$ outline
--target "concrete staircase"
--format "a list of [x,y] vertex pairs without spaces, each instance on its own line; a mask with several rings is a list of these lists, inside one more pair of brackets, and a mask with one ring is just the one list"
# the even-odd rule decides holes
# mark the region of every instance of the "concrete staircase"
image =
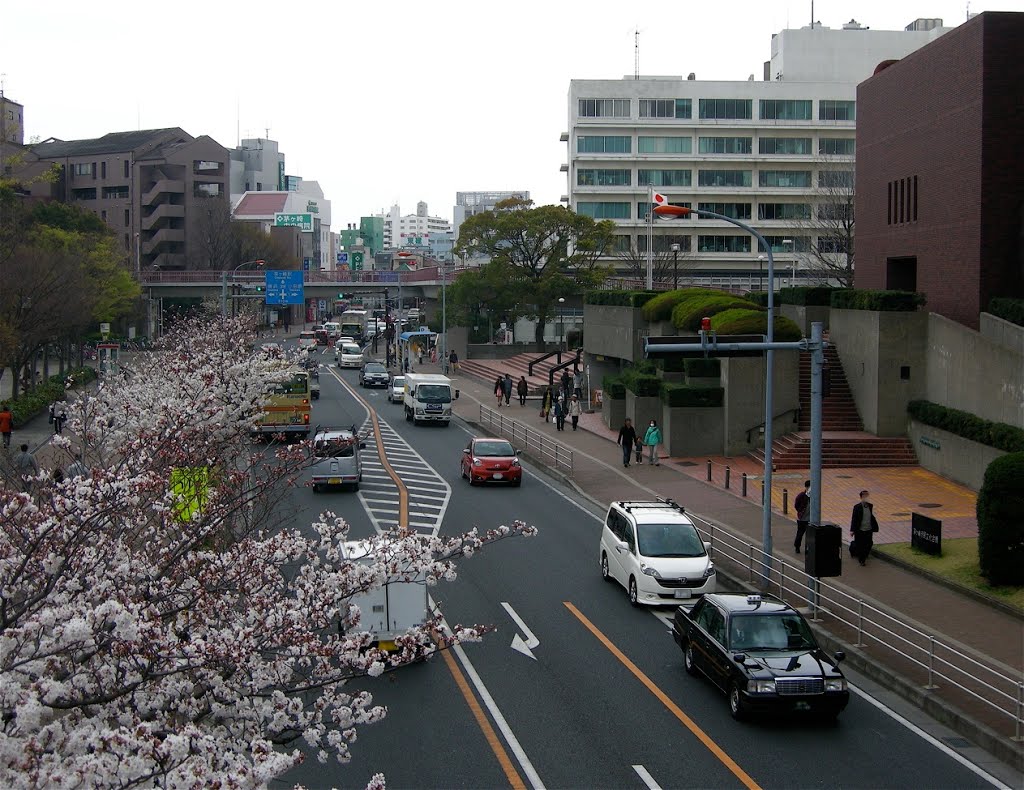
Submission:
[[[863,431],[863,424],[845,374],[837,349],[831,344],[826,348],[825,357],[831,383],[829,396],[823,399],[823,431]],[[811,353],[800,353],[799,368],[799,400],[800,406],[799,431],[810,431],[811,407]]]
[[[514,382],[518,382],[520,376],[525,376],[529,386],[529,395],[539,395],[548,385],[548,374],[553,367],[558,364],[557,357],[552,356],[535,365],[532,376],[528,371],[530,361],[542,355],[537,352],[528,352],[504,359],[472,359],[460,360],[459,366],[462,374],[470,376],[492,386],[498,375],[510,374]],[[573,356],[563,352],[562,362],[570,360]],[[556,384],[561,375],[560,370],[556,375]]]

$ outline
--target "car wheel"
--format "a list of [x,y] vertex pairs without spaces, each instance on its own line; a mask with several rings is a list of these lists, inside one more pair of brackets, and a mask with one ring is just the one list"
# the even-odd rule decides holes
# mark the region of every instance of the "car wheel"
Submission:
[[728,696],[729,702],[730,712],[733,718],[738,721],[744,720],[747,716],[747,712],[743,702],[739,687],[735,682],[730,685]]
[[321,489],[320,485],[318,484],[313,484],[312,488],[314,493],[320,493]]
[[358,492],[360,487],[358,480],[357,482],[353,484],[352,488],[353,492]]
[[684,650],[684,665],[687,672],[691,675],[697,675],[698,671],[695,664],[692,643],[688,642]]
[[610,572],[608,559],[606,553],[602,553],[601,562],[601,571],[602,579],[607,582],[613,581]]
[[514,481],[513,486],[516,487],[521,487],[522,483],[522,477],[521,477]]
[[406,409],[405,417],[406,421],[412,421],[412,414],[407,410]]
[[629,580],[628,592],[631,605],[635,607],[639,607],[637,584],[635,578],[631,576]]

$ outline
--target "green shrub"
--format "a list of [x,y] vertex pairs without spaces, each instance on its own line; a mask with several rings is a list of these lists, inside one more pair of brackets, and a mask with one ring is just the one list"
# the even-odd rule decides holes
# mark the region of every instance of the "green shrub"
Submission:
[[687,376],[697,378],[719,378],[721,367],[720,359],[716,358],[692,358],[685,360],[685,369]]
[[[767,331],[767,313],[756,309],[744,309],[734,308],[722,312],[712,317],[711,325],[713,330],[720,335],[739,335],[750,334],[765,335]],[[800,339],[803,333],[796,323],[785,317],[776,315],[774,321],[774,341],[795,341]]]
[[988,308],[988,312],[993,315],[1018,325],[1024,326],[1024,299],[1016,299],[997,297],[990,300]]
[[676,305],[683,301],[697,296],[712,295],[722,296],[727,294],[721,290],[698,288],[685,288],[666,292],[660,294],[646,303],[642,309],[642,313],[645,319],[652,322],[656,321],[669,320]]
[[68,379],[72,380],[73,384],[79,386],[90,382],[95,379],[97,375],[94,369],[89,366],[62,374],[56,374],[51,376],[32,390],[22,394],[18,398],[8,400],[13,416],[14,427],[18,428],[47,409],[51,403],[62,398],[65,392],[65,384]]
[[[827,287],[793,287],[779,289],[777,296],[777,304],[783,304],[809,306],[827,306],[831,304],[831,297],[835,289]],[[767,301],[765,294],[765,302]]]
[[616,400],[620,400],[625,398],[625,386],[621,376],[617,376],[605,375],[602,380],[602,385],[604,397]]
[[1024,453],[1012,453],[996,459],[990,463],[985,472],[983,484],[977,499],[976,513],[978,525],[978,547],[980,571],[991,585],[1024,585],[1024,487],[1021,483],[1024,478]]
[[641,308],[651,299],[657,296],[660,292],[645,291],[600,290],[586,292],[583,303],[594,305],[619,306]]
[[667,373],[682,373],[685,369],[684,365],[685,359],[679,355],[674,357],[667,357],[660,360],[662,370]]
[[625,380],[626,389],[634,393],[634,395],[644,397],[657,397],[659,393],[662,381],[658,376],[647,374],[634,374]]
[[721,407],[724,399],[724,387],[695,387],[683,384],[665,383],[663,381],[660,392],[660,397],[663,403],[671,407]]
[[908,403],[908,414],[917,421],[935,428],[947,431],[963,438],[983,444],[1009,453],[1024,452],[1024,429],[1003,423],[997,423],[989,421],[967,412],[950,408],[924,400],[916,400]]
[[700,329],[702,319],[733,308],[754,309],[762,309],[754,303],[736,296],[719,293],[699,295],[689,298],[677,304],[672,313],[672,319],[674,326],[678,329],[696,331]]
[[832,307],[844,309],[883,311],[896,312],[912,312],[926,303],[925,294],[903,291],[841,289],[832,291],[830,303]]
[[745,297],[747,300],[764,307],[767,307],[768,296],[767,292],[749,292]]

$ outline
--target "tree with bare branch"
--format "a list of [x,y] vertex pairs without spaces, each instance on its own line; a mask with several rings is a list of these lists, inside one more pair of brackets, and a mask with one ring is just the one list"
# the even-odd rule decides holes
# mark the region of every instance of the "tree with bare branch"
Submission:
[[845,159],[841,161],[826,161],[818,173],[818,181],[812,200],[811,218],[797,225],[809,238],[803,249],[797,248],[792,251],[802,263],[802,268],[820,282],[846,288],[853,286],[855,253],[854,242],[855,219],[854,210],[855,187],[853,162]]

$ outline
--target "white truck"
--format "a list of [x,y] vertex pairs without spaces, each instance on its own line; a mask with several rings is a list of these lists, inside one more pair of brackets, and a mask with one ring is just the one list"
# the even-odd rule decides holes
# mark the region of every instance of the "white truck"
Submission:
[[[381,649],[396,650],[395,639],[411,628],[423,625],[428,618],[428,602],[425,578],[418,577],[414,579],[390,581],[381,588],[354,596],[350,601],[360,608],[360,621],[355,630],[370,632]],[[374,562],[371,544],[367,541],[348,541],[344,543],[346,559],[367,564]]]
[[451,379],[439,374],[420,374],[410,373],[405,375],[404,394],[403,401],[406,420],[416,424],[432,422],[439,422],[446,426],[450,424],[452,413],[453,400],[459,397],[459,390],[453,390]]

